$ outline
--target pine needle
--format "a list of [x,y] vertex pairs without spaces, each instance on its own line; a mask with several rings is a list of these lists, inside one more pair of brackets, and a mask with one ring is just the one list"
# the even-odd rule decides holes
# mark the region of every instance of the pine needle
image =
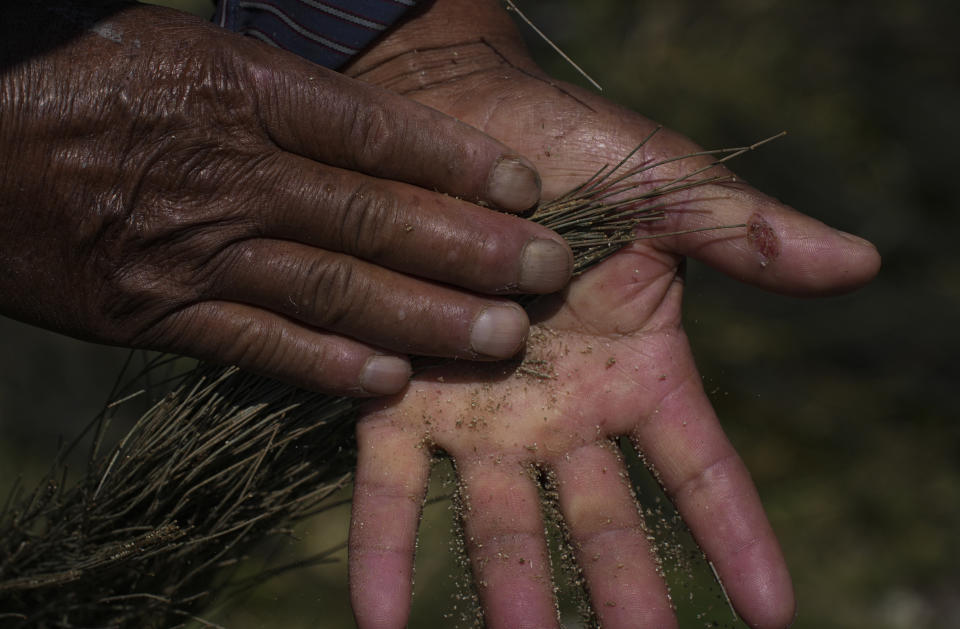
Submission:
[[505,0],[508,11],[512,11],[545,42],[599,91],[603,91],[602,86],[588,74],[576,63],[527,17],[512,0]]

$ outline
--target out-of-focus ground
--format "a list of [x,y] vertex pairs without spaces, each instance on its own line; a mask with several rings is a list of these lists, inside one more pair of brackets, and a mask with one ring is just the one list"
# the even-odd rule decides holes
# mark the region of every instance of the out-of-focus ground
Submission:
[[[960,5],[950,1],[792,2],[785,0],[636,2],[632,0],[526,1],[520,6],[605,88],[605,95],[713,147],[744,144],[785,129],[789,135],[733,166],[753,184],[809,214],[876,242],[885,266],[874,284],[850,296],[812,301],[762,294],[693,263],[688,279],[687,326],[707,386],[727,430],[751,469],[790,564],[800,602],[799,628],[947,629],[960,626],[960,431],[956,388],[960,287],[955,152],[960,143]],[[6,492],[17,472],[34,479],[56,450],[58,435],[73,436],[103,403],[126,352],[65,339],[0,318],[0,492]],[[230,627],[352,627],[342,561],[288,575],[248,594],[212,618]],[[452,584],[447,507],[442,503],[428,507],[419,554],[413,627],[450,626]],[[296,558],[345,540],[347,508],[341,507],[309,524],[284,552]],[[683,627],[704,626],[696,615],[709,606],[725,625],[732,625],[722,603],[700,596],[685,613]],[[577,75],[540,44],[534,45],[538,58],[556,75],[576,82]]]

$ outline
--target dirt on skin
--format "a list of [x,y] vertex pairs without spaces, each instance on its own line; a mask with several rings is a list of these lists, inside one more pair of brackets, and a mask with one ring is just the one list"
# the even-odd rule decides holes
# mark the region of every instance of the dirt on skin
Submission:
[[[547,427],[563,413],[563,399],[577,394],[576,385],[585,361],[571,359],[590,358],[585,364],[594,369],[629,368],[628,361],[618,361],[615,343],[584,339],[541,325],[532,326],[524,354],[517,361],[487,365],[484,382],[477,384],[476,364],[469,366],[471,382],[464,391],[451,390],[445,386],[458,383],[458,373],[447,366],[442,375],[425,377],[415,389],[426,409],[436,409],[435,413],[424,411],[421,418],[425,434],[424,445],[443,455],[432,435],[438,430],[466,431],[482,439],[487,434],[510,432],[511,415],[521,410],[529,416],[534,408]],[[733,627],[742,626],[732,617],[718,581],[704,588],[703,581],[710,582],[708,563],[690,536],[682,520],[659,488],[654,471],[648,469],[641,453],[634,453],[627,442],[610,441],[610,445],[627,464],[629,471],[621,474],[636,498],[646,534],[654,548],[657,571],[668,581],[674,606],[688,610],[697,609],[692,615],[703,627],[718,626]],[[598,617],[592,608],[584,575],[576,560],[576,551],[560,511],[556,478],[547,466],[535,462],[549,458],[542,442],[514,443],[530,453],[530,461],[516,470],[525,481],[532,479],[538,488],[550,557],[558,615],[566,626],[599,627]],[[475,572],[484,566],[469,564],[463,521],[471,509],[466,488],[460,484],[450,467],[443,484],[451,490],[452,529],[449,548],[457,559],[457,571],[450,577],[457,587],[451,610],[444,616],[458,627],[484,627],[478,592],[486,585],[475,580]],[[503,464],[502,453],[492,458],[494,464]],[[621,448],[627,448],[630,456],[623,458]],[[430,400],[436,397],[441,406],[431,405]],[[601,439],[601,427],[597,425],[597,438]],[[636,479],[641,475],[646,478],[639,484]]]

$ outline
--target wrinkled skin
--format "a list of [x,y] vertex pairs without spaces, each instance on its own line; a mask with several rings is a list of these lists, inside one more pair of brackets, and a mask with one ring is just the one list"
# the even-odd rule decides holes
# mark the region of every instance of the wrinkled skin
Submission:
[[[533,468],[555,476],[561,513],[570,532],[596,613],[604,627],[674,627],[676,623],[613,438],[626,435],[653,469],[716,569],[737,611],[752,627],[785,628],[794,618],[795,604],[788,569],[746,468],[726,438],[704,392],[681,322],[683,256],[691,256],[746,282],[783,294],[815,296],[849,291],[869,280],[879,269],[879,257],[871,244],[810,219],[741,183],[699,188],[674,199],[669,220],[655,228],[663,231],[746,223],[747,229],[711,231],[635,243],[575,280],[562,295],[542,300],[530,315],[535,323],[525,363],[479,367],[457,364],[418,374],[403,394],[371,407],[358,426],[359,454],[350,542],[351,597],[360,629],[404,626],[408,615],[415,536],[434,449],[452,456],[467,504],[464,520],[467,547],[489,627],[545,627],[558,626]],[[550,81],[529,60],[496,2],[446,0],[399,29],[348,70],[360,78],[385,85],[478,127],[529,156],[541,172],[546,199],[583,181],[604,164],[615,163],[650,133],[654,123],[585,91]],[[659,133],[638,158],[638,162],[689,153],[697,148],[680,135]],[[706,163],[690,160],[652,172],[647,186]],[[551,375],[546,380],[530,374],[530,369]]]
[[546,293],[560,289],[569,280],[571,257],[562,239],[543,227],[466,201],[512,210],[526,210],[539,199],[539,178],[529,162],[498,141],[433,110],[178,12],[148,6],[58,1],[4,7],[0,27],[0,295],[0,313],[89,340],[170,351],[242,367],[316,390],[358,395],[397,392],[409,379],[408,353],[479,359],[510,357],[520,348],[528,327],[527,316],[515,303],[493,295],[512,292]]

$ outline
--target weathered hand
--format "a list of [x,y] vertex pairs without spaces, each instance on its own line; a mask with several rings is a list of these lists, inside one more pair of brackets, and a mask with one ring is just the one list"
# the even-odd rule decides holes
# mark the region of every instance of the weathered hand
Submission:
[[[556,475],[561,511],[574,542],[595,609],[604,627],[668,627],[676,624],[611,437],[627,434],[653,469],[718,572],[737,610],[752,627],[786,627],[795,609],[791,583],[782,555],[746,468],[726,438],[709,403],[681,326],[682,256],[695,257],[738,278],[770,290],[803,296],[847,291],[871,279],[880,261],[872,245],[799,214],[741,183],[698,188],[673,197],[667,220],[651,229],[668,232],[714,225],[747,223],[747,229],[711,231],[637,242],[574,281],[562,296],[543,300],[531,315],[536,324],[523,365],[452,366],[417,375],[404,395],[371,409],[358,425],[359,452],[350,543],[351,593],[359,627],[403,627],[408,614],[415,535],[433,448],[452,456],[468,506],[464,521],[468,549],[488,624],[493,627],[544,627],[557,625],[537,490],[529,470],[534,467]],[[580,89],[552,84],[525,57],[496,4],[448,0],[397,31],[350,70],[359,77],[386,85],[453,115],[524,151],[540,169],[547,198],[586,180],[603,164],[615,163],[652,131],[653,123]],[[639,164],[690,153],[697,147],[677,134],[661,133],[636,157]],[[646,186],[707,163],[699,158],[650,171]],[[553,375],[544,380],[530,374],[531,369]]]
[[551,292],[569,280],[570,255],[561,238],[540,226],[439,193],[510,210],[527,209],[539,199],[539,179],[528,161],[482,133],[415,102],[315,66],[296,57],[173,11],[127,3],[62,2],[16,3],[2,11],[0,65],[0,313],[92,340],[172,351],[239,366],[311,388],[349,394],[394,393],[408,381],[409,364],[398,352],[487,359],[509,357],[518,350],[529,326],[525,313],[511,301],[477,293]]

